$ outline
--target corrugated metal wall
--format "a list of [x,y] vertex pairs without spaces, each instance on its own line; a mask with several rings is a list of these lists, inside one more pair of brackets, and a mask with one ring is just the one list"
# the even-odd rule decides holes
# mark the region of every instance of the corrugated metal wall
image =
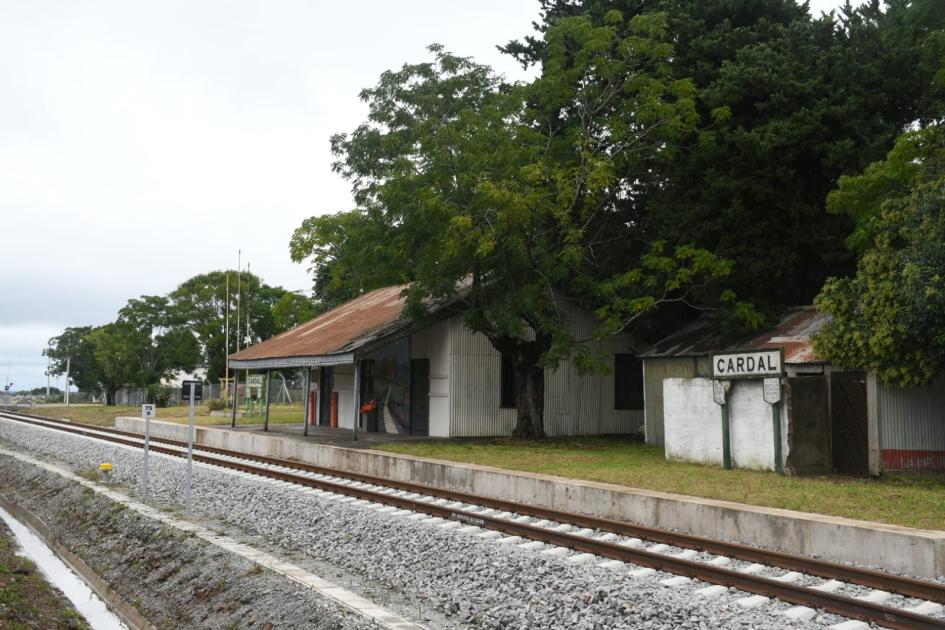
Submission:
[[[500,409],[500,391],[501,365],[500,356],[484,335],[470,333],[463,325],[462,318],[457,316],[450,320],[451,328],[450,340],[452,369],[450,382],[451,436],[510,435],[516,423],[516,409]],[[643,411],[614,411],[614,374],[580,376],[570,361],[565,361],[555,370],[547,369],[545,376],[545,430],[549,436],[613,433],[630,433],[640,431],[643,423]],[[562,303],[561,307],[574,326],[576,336],[590,337],[594,327],[593,315]],[[618,336],[593,344],[606,352],[612,373],[614,352],[629,352],[629,337]]]
[[[894,468],[933,468],[941,466],[935,464],[943,458],[929,459],[929,465],[922,465],[922,453],[945,452],[945,375],[940,375],[929,386],[916,389],[893,386],[882,384],[877,389],[877,397],[880,443],[887,469],[892,461],[912,462],[912,465],[894,466]],[[899,451],[895,458],[889,456],[889,451]]]
[[708,377],[710,372],[709,357],[698,357],[666,358],[652,358],[644,360],[644,414],[646,442],[649,444],[664,445],[664,408],[663,379],[668,378],[681,378]]
[[451,376],[450,381],[451,437],[510,435],[515,423],[515,409],[500,409],[500,357],[484,335],[471,333],[465,329],[461,315],[450,319]]

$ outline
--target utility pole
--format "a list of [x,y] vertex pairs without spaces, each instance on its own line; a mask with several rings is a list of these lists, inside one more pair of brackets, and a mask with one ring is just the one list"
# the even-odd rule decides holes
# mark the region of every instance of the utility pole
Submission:
[[71,357],[67,357],[67,363],[65,375],[64,400],[65,405],[68,406],[69,404],[70,388],[70,379]]
[[[236,352],[240,352],[240,316],[242,303],[241,286],[241,250],[238,250],[237,285],[236,308],[237,308],[236,321]],[[233,405],[234,411],[238,404],[238,369],[234,371],[234,377],[236,384],[234,388]]]
[[229,369],[229,328],[230,306],[230,294],[229,271],[227,271],[226,276],[225,318],[224,353],[225,351],[225,375],[222,396],[224,400],[228,398],[229,390],[229,380],[230,376]]
[[[252,278],[250,268],[250,264],[248,261],[247,265],[248,283],[246,305],[245,309],[246,315],[246,331],[244,348],[250,346],[250,294],[251,280]],[[248,382],[249,368],[246,368],[245,373],[246,378]],[[247,401],[249,395],[247,389]]]

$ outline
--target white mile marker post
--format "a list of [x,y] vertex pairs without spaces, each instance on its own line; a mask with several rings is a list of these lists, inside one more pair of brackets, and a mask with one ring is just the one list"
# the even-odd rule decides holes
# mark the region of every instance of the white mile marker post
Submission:
[[150,420],[155,414],[155,404],[142,404],[142,417],[145,423],[144,438],[143,476],[143,499],[146,504],[148,500],[149,484],[149,473],[148,469],[149,461],[149,436]]

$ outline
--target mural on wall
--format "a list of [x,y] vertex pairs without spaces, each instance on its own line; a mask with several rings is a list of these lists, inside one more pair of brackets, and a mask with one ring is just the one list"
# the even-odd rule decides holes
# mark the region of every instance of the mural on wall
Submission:
[[403,339],[387,346],[371,354],[368,360],[373,364],[364,379],[363,399],[376,401],[376,407],[368,421],[368,430],[407,435],[410,431],[410,411],[409,407],[410,373],[409,346],[407,340]]

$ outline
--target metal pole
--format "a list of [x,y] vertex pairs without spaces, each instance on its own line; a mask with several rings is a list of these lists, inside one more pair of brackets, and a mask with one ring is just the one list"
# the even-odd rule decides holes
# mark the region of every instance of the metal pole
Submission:
[[354,404],[354,414],[353,437],[353,441],[358,441],[358,426],[360,419],[360,399],[359,384],[360,360],[356,360],[354,363],[354,382],[352,396]]
[[264,427],[264,431],[268,431],[269,426],[270,410],[271,386],[271,369],[267,368],[266,377],[265,408]]
[[220,396],[226,401],[228,390],[228,386],[230,374],[229,365],[229,329],[230,307],[230,284],[229,279],[230,275],[227,271],[226,276],[225,319],[224,336],[225,372],[225,376],[223,388]]
[[185,502],[186,512],[189,516],[192,512],[191,500],[192,478],[192,457],[194,433],[195,389],[195,384],[191,381],[190,388],[190,394],[189,398],[190,402],[189,416],[188,437],[187,466],[185,490]]
[[311,384],[311,375],[312,371],[311,367],[307,367],[305,372],[303,393],[303,404],[304,408],[303,415],[303,435],[308,436],[308,428],[310,420],[309,416],[310,408],[309,400]]
[[232,399],[231,424],[231,428],[235,428],[236,424],[237,402],[238,381],[239,373],[238,369],[234,371],[233,382]]
[[144,415],[145,426],[144,437],[144,443],[143,482],[143,499],[146,504],[148,500],[149,490],[149,440],[150,418],[150,414],[146,413]]
[[69,376],[71,365],[71,357],[67,357],[67,364],[65,376],[65,385],[64,402],[67,407],[69,404],[69,392],[70,388],[69,381]]
[[727,391],[726,393],[726,404],[722,406],[721,410],[722,416],[723,444],[723,465],[724,469],[732,469],[731,443],[730,428],[729,406],[727,403]]
[[[772,405],[773,426],[774,440],[774,447],[775,469],[777,473],[784,473],[782,458],[781,423],[781,402],[779,395],[779,400]],[[779,380],[779,389],[780,387],[780,378]]]

